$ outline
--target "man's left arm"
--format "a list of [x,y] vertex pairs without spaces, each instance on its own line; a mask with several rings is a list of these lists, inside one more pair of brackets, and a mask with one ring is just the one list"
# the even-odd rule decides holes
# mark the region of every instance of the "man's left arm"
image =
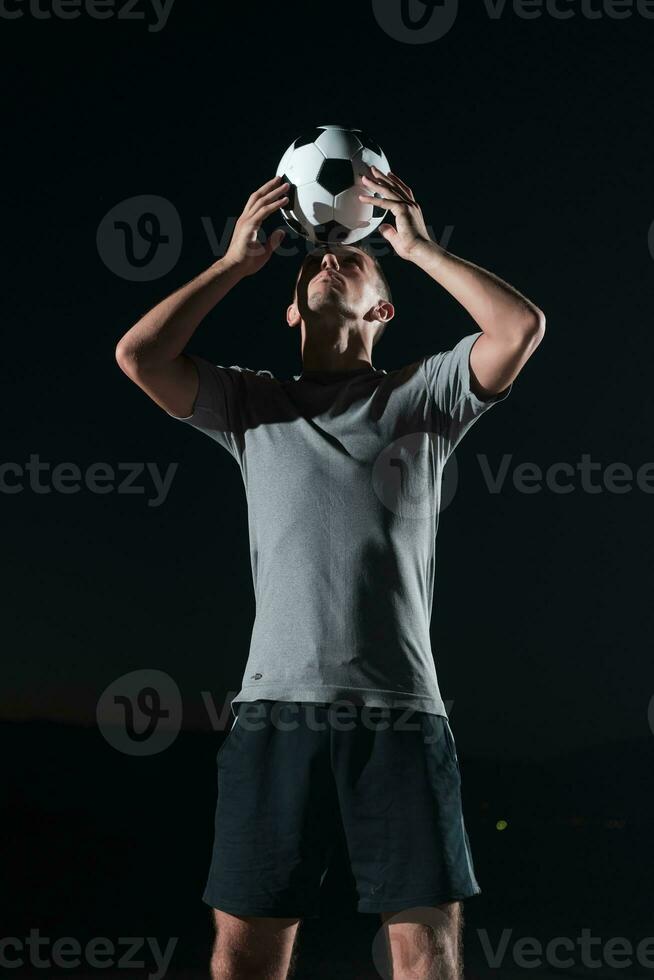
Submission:
[[470,381],[472,390],[480,399],[485,400],[505,390],[516,378],[524,365],[543,339],[546,321],[544,313],[514,288],[490,272],[450,253],[432,241],[420,242],[412,250],[410,259],[458,300],[476,322],[483,334],[470,350]]
[[515,379],[544,336],[546,319],[542,311],[514,288],[493,274],[448,252],[430,238],[420,207],[410,187],[390,171],[385,175],[377,167],[372,167],[372,178],[362,177],[371,195],[360,195],[360,199],[386,208],[395,216],[396,226],[386,222],[379,226],[379,231],[399,256],[419,266],[461,303],[478,325],[483,335],[477,339],[470,352],[470,386],[476,396],[485,400],[505,391]]

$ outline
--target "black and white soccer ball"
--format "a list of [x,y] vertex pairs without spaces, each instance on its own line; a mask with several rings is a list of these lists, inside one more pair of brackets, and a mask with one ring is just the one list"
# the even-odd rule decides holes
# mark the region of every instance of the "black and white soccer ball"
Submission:
[[[386,174],[389,169],[387,158],[378,144],[359,129],[340,125],[324,125],[311,130],[298,137],[288,148],[280,161],[276,174],[289,182],[288,204],[280,210],[290,228],[313,243],[351,244],[372,233],[382,221],[388,210],[359,200],[358,194],[371,194],[371,189],[362,183],[362,175],[372,177],[372,163]],[[372,196],[381,196],[376,191]]]

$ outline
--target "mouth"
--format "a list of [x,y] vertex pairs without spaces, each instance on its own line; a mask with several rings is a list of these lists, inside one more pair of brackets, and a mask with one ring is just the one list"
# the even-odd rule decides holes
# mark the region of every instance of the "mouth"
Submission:
[[320,274],[316,277],[316,281],[327,280],[331,280],[342,281],[342,277],[338,273],[332,272],[326,272]]

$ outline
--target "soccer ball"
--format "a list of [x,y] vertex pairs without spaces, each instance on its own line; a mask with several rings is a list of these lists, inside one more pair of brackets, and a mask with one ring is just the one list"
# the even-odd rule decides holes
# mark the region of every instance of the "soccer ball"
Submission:
[[385,173],[389,170],[387,158],[377,143],[359,129],[338,125],[324,125],[311,130],[300,136],[287,148],[275,173],[289,183],[288,204],[280,210],[290,228],[313,243],[350,244],[360,240],[375,230],[388,211],[359,199],[359,193],[382,197],[364,185],[361,179],[363,175],[372,177],[371,163]]

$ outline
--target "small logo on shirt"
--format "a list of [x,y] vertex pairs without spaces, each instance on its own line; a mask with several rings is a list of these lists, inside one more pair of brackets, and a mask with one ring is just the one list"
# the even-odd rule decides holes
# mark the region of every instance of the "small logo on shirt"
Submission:
[[255,673],[252,677],[251,679],[260,679],[263,675],[260,673]]

